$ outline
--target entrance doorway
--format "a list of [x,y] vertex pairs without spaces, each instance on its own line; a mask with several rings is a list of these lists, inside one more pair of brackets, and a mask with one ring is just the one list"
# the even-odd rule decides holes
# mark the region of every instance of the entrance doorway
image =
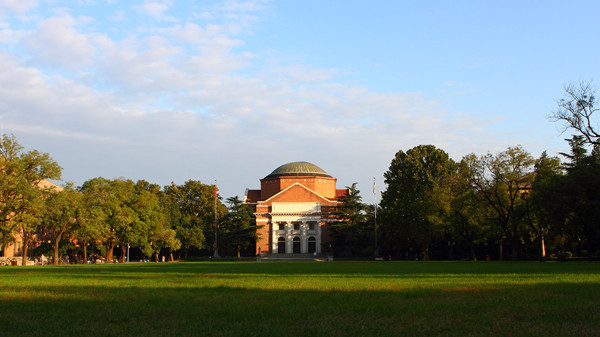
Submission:
[[285,254],[286,252],[285,245],[286,247],[285,238],[283,237],[279,237],[278,242],[277,249],[277,253],[281,254]]

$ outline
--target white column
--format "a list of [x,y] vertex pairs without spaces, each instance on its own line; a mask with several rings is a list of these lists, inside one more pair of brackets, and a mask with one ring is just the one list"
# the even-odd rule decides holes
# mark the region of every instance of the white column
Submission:
[[301,238],[300,236],[301,242],[301,253],[303,253],[303,254],[308,252],[307,241],[307,223],[304,221],[302,221],[300,226],[301,230]]

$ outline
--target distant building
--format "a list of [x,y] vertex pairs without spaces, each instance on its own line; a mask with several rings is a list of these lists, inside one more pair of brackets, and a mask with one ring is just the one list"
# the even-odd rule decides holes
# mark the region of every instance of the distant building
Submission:
[[336,189],[336,180],[316,165],[306,162],[292,162],[279,167],[261,180],[261,190],[246,190],[243,203],[254,206],[257,225],[264,225],[259,231],[260,238],[257,242],[256,253],[277,254],[295,254],[320,253],[324,250],[322,245],[329,240],[329,223],[333,221],[330,214],[339,203],[338,199],[347,194],[347,189]]

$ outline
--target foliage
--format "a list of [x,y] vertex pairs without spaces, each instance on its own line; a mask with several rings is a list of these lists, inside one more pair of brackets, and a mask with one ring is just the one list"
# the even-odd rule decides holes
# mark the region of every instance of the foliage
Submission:
[[403,246],[420,251],[423,259],[429,259],[429,249],[431,242],[443,234],[444,217],[448,209],[447,198],[448,178],[455,169],[456,165],[446,152],[431,145],[420,145],[405,152],[398,151],[390,166],[389,170],[384,174],[387,190],[383,192],[381,202],[385,245],[390,249],[395,246]]
[[369,224],[368,219],[367,206],[362,203],[362,197],[356,186],[358,184],[354,183],[350,187],[346,187],[348,193],[339,199],[340,204],[332,214],[335,221],[330,224],[332,241],[330,243],[333,247],[337,255],[347,255],[356,256],[365,255],[368,251],[373,252],[372,245],[373,239],[373,226]]
[[228,213],[221,219],[219,227],[220,252],[232,255],[233,251],[239,259],[241,256],[241,250],[251,248],[251,253],[245,255],[253,255],[255,243],[259,238],[257,231],[263,225],[257,225],[253,213],[252,209],[247,206],[236,196],[227,199],[228,207]]
[[42,184],[43,179],[60,179],[62,169],[48,154],[39,152],[35,150],[25,152],[14,136],[3,135],[0,140],[0,245],[14,240],[14,236],[19,231],[23,241],[23,264],[26,264],[28,245],[33,233],[41,222],[44,200],[53,189]]
[[[186,257],[192,248],[199,249],[207,248],[206,241],[210,242],[214,245],[215,207],[215,201],[214,196],[215,186],[203,184],[199,181],[189,180],[182,185],[177,185],[173,183],[165,188],[165,192],[172,201],[173,205],[177,205],[180,215],[176,215],[177,220],[176,231]],[[217,215],[220,219],[227,212],[227,208],[217,199]]]
[[526,206],[522,195],[530,191],[533,178],[532,172],[534,161],[533,157],[520,146],[516,146],[494,155],[490,153],[477,157],[473,154],[467,156],[463,159],[468,167],[471,183],[478,194],[486,201],[490,211],[490,215],[501,231],[510,240],[512,251],[512,258],[516,260],[519,256],[519,247],[524,229],[526,212]]
[[76,222],[77,215],[80,211],[81,203],[81,194],[73,189],[70,184],[61,191],[51,193],[45,201],[45,209],[43,218],[45,230],[53,237],[53,264],[58,264],[59,256],[59,245],[64,234],[69,232]]

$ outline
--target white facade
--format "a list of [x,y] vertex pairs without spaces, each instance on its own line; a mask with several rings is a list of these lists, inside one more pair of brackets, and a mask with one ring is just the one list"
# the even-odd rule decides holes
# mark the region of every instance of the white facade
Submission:
[[271,218],[270,222],[272,231],[271,236],[273,238],[271,250],[273,253],[280,254],[300,253],[303,254],[316,252],[317,254],[321,253],[321,204],[318,202],[273,202],[272,207]]

